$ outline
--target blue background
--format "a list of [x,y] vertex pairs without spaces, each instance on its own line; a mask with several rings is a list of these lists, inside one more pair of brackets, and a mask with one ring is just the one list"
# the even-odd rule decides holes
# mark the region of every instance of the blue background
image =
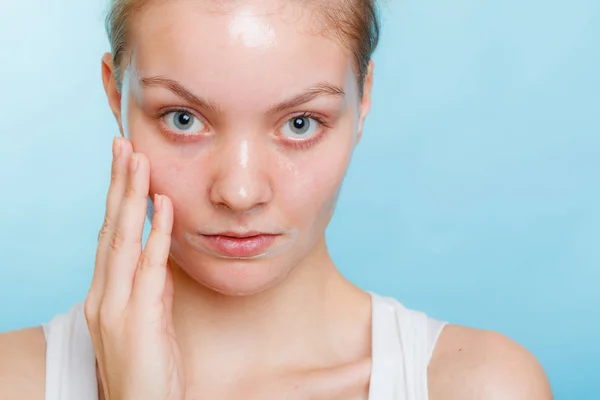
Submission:
[[[374,103],[363,141],[356,152],[329,235],[332,252],[341,270],[363,288],[395,297],[409,306],[456,323],[499,330],[525,345],[540,359],[549,376],[557,399],[600,399],[600,151],[600,3],[596,0],[472,0],[432,1],[405,0],[387,3],[383,9],[384,30],[381,45],[377,52]],[[118,132],[102,91],[99,57],[109,48],[103,31],[104,1],[32,0],[0,4],[0,119],[1,123],[0,160],[0,331],[40,324],[85,297],[92,274],[97,232],[102,220],[109,175],[111,138]]]

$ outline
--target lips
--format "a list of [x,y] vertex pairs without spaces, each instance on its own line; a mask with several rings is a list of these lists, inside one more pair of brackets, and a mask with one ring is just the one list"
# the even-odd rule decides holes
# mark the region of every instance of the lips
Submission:
[[243,258],[255,257],[260,255],[266,253],[273,244],[279,235],[252,232],[243,234],[239,234],[228,232],[215,235],[201,235],[206,242],[206,244],[219,254],[226,257]]

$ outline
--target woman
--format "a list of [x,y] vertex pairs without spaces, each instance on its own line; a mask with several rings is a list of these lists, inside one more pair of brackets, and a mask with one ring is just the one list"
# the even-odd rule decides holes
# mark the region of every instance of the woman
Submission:
[[[499,334],[446,324],[404,307],[397,301],[360,290],[338,272],[328,253],[324,236],[345,174],[371,104],[373,69],[371,56],[377,44],[378,28],[373,1],[357,0],[316,2],[176,0],[170,1],[114,0],[107,22],[112,51],[102,59],[102,77],[107,96],[122,135],[113,142],[112,178],[107,199],[106,217],[100,233],[93,281],[86,301],[42,327],[0,335],[0,399],[88,400],[269,399],[366,399],[377,400],[424,399],[551,399],[547,379],[536,360],[523,348]],[[146,215],[153,225],[146,245],[142,248],[142,228]]]

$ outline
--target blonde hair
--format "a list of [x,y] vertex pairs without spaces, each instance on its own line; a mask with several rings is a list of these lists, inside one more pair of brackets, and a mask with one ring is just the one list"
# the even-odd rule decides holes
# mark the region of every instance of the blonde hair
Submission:
[[[355,61],[355,66],[358,77],[359,88],[362,96],[362,88],[368,69],[369,62],[378,44],[380,32],[380,25],[376,0],[324,0],[319,2],[319,9],[328,32],[333,34],[352,51]],[[127,67],[124,63],[127,57],[127,48],[130,38],[130,29],[133,16],[151,1],[147,0],[110,0],[110,8],[106,18],[106,30],[110,44],[113,58],[114,72],[118,90],[121,90],[122,82],[122,70]]]

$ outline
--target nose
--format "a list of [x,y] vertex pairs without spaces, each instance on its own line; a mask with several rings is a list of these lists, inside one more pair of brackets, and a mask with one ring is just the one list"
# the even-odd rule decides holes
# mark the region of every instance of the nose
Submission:
[[238,214],[245,214],[255,212],[265,207],[271,200],[273,196],[272,184],[267,172],[266,159],[260,146],[252,145],[249,140],[243,140],[220,148],[216,160],[216,173],[210,189],[210,201],[217,207],[224,207]]

